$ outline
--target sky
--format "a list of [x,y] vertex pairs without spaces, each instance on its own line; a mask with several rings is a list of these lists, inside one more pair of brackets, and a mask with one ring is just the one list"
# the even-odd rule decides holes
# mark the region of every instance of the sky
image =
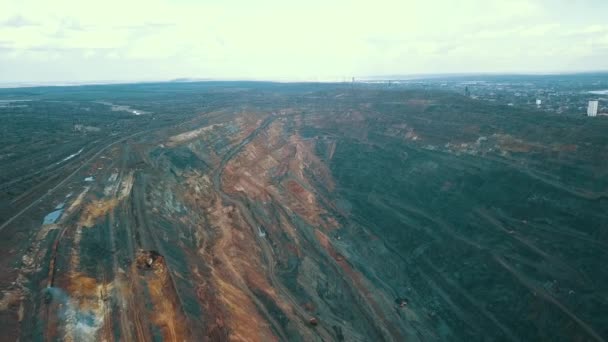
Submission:
[[77,0],[0,0],[0,83],[170,80],[178,78],[282,80],[337,80],[372,76],[456,73],[546,73],[608,70],[608,0],[373,0],[309,0],[301,1],[279,0]]

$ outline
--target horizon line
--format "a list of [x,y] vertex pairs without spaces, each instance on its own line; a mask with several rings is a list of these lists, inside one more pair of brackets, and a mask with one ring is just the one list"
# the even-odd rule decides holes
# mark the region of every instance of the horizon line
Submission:
[[117,85],[163,83],[185,83],[208,82],[233,82],[288,83],[351,83],[354,77],[355,82],[360,81],[407,81],[446,77],[447,78],[461,77],[490,76],[548,76],[598,74],[608,73],[608,69],[603,70],[571,71],[559,71],[551,72],[547,71],[539,72],[465,72],[431,73],[393,74],[358,76],[354,75],[350,76],[331,77],[297,78],[210,78],[188,77],[180,77],[168,79],[144,79],[122,80],[93,80],[71,81],[28,81],[0,82],[0,89],[32,88],[41,87],[71,87],[97,85]]

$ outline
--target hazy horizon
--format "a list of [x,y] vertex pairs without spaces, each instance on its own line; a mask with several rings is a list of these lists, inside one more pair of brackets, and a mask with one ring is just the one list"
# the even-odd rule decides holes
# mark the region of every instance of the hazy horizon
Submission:
[[461,77],[478,77],[483,80],[484,77],[519,76],[525,77],[546,76],[567,76],[603,74],[608,74],[608,70],[591,70],[587,71],[559,72],[521,73],[514,72],[508,73],[493,72],[479,73],[471,72],[430,74],[432,73],[407,74],[356,76],[345,76],[340,78],[314,79],[294,79],[286,78],[282,79],[260,78],[191,78],[187,77],[167,79],[119,79],[115,80],[105,79],[79,80],[71,81],[67,80],[63,81],[24,81],[4,82],[0,81],[0,88],[14,88],[46,86],[75,86],[98,85],[127,84],[162,83],[183,82],[257,82],[288,83],[350,83],[354,77],[356,82],[400,81],[410,81],[434,79],[449,79]]
[[316,1],[286,3],[272,0],[252,4],[243,1],[209,2],[154,0],[123,3],[116,0],[92,3],[85,7],[78,2],[66,0],[48,3],[9,0],[0,4],[0,84],[34,83],[121,82],[157,81],[187,78],[221,80],[331,81],[389,75],[467,74],[545,74],[608,71],[608,25],[603,14],[608,13],[608,3],[599,0],[577,1],[561,5],[548,0],[485,1],[466,0],[455,3],[441,0],[417,1],[396,1],[390,0],[324,3]]

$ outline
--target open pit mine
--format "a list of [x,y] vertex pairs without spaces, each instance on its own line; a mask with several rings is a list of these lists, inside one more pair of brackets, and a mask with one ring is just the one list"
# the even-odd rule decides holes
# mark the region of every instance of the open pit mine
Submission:
[[0,272],[0,341],[402,341],[539,340],[602,341],[608,339],[608,173],[607,120],[590,125],[581,118],[554,115],[487,103],[437,89],[379,89],[372,86],[241,83],[178,83],[1,90],[0,98],[23,98],[29,101],[0,108],[0,113],[27,139],[4,133],[1,151]]

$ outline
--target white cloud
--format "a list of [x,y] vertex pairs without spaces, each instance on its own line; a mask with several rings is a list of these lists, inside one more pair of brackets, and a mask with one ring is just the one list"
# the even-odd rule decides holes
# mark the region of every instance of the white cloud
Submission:
[[[220,2],[180,0],[87,1],[61,0],[51,2],[30,0],[4,0],[0,5],[0,81],[24,81],[64,75],[74,78],[115,79],[194,77],[239,78],[322,78],[355,75],[491,71],[541,71],[575,68],[608,69],[608,27],[597,13],[608,9],[608,4],[591,1],[560,4],[547,0],[424,0],[327,1],[315,0],[300,2],[269,0],[256,1],[230,0]],[[57,72],[39,73],[40,68],[54,68]],[[69,68],[69,72],[61,73],[61,68]],[[590,59],[596,64],[586,65]]]

